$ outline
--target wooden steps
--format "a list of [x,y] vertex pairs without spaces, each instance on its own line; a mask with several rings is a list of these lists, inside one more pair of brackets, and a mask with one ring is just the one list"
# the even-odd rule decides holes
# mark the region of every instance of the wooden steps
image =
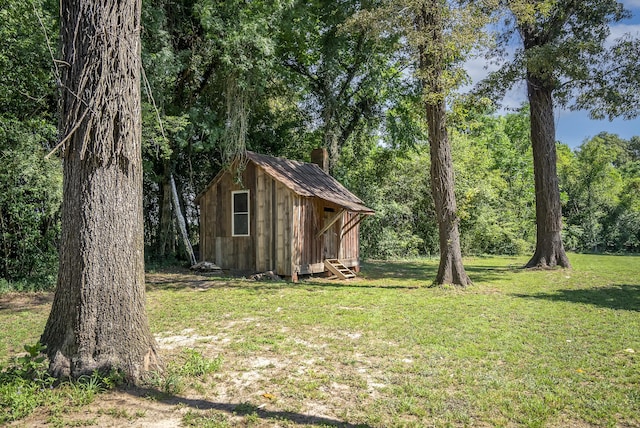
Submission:
[[325,259],[324,262],[325,268],[335,275],[340,279],[348,279],[355,278],[356,274],[348,268],[342,263],[337,259]]

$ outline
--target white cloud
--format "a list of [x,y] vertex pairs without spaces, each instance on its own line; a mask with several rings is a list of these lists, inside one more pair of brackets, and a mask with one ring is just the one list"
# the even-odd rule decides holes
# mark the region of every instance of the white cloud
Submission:
[[464,67],[468,74],[474,84],[478,82],[488,75],[491,71],[495,71],[499,68],[494,64],[489,63],[484,57],[479,56],[466,61]]
[[[481,55],[472,58],[465,62],[464,67],[471,80],[471,84],[464,86],[458,91],[462,93],[472,90],[473,86],[486,77],[490,72],[495,71],[500,67],[493,60],[488,60]],[[526,99],[526,87],[524,82],[518,82],[505,94],[504,98],[500,100],[500,108],[498,112],[502,114],[515,109],[519,108]],[[510,46],[507,53],[509,58],[512,58],[517,46]]]
[[613,46],[616,40],[628,34],[635,38],[640,38],[640,24],[618,24],[610,26],[610,34],[605,42],[605,47],[609,47]]
[[630,34],[636,37],[640,37],[640,23],[636,24],[619,24],[610,26],[611,33],[608,40],[614,40],[619,38],[625,34]]
[[506,93],[504,98],[501,103],[502,107],[501,112],[508,111],[512,111],[517,109],[521,107],[523,103],[527,101],[526,83],[523,81],[517,83]]
[[626,8],[631,9],[636,8],[640,8],[640,0],[622,0],[621,3],[623,3]]

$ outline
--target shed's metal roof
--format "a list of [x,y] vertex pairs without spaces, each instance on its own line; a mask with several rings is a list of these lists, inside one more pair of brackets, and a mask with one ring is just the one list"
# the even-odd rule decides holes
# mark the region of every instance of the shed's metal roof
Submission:
[[306,197],[316,197],[336,204],[352,212],[373,214],[374,210],[366,207],[362,201],[332,177],[315,164],[258,154],[247,150],[246,157],[260,167],[269,175],[283,184],[297,194]]

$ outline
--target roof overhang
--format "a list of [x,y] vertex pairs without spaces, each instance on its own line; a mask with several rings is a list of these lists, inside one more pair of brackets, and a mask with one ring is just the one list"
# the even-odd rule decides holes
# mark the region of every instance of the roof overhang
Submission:
[[[365,206],[362,201],[332,177],[324,172],[318,165],[261,155],[247,151],[245,157],[268,175],[282,184],[296,194],[305,197],[317,198],[336,205],[349,212],[367,215],[375,214],[374,210]],[[211,181],[202,192],[196,196],[195,202],[198,206],[201,199],[205,193],[221,179],[224,174],[237,167],[237,160],[232,163],[231,167],[221,170]],[[304,168],[304,173],[296,172],[296,168]]]

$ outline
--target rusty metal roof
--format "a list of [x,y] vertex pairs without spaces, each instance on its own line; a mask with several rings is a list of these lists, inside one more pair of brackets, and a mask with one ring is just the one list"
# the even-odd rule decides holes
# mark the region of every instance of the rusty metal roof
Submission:
[[269,175],[283,184],[297,194],[306,197],[316,197],[336,204],[352,212],[367,214],[373,214],[374,210],[366,207],[362,201],[332,177],[315,164],[258,154],[247,150],[246,157],[260,167]]

